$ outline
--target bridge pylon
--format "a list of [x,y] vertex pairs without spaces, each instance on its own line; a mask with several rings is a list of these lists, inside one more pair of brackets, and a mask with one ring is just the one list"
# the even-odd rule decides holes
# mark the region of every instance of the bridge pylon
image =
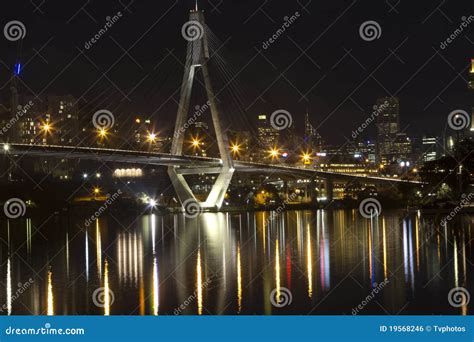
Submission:
[[[222,129],[220,115],[215,98],[207,64],[210,58],[206,28],[204,18],[204,13],[197,9],[190,12],[189,20],[183,27],[183,34],[188,42],[184,75],[182,83],[179,103],[171,150],[171,154],[182,155],[183,151],[185,124],[188,116],[190,101],[194,78],[197,71],[201,70],[204,80],[204,84],[208,100],[207,104],[210,110],[221,160],[221,166],[216,168],[208,168],[173,166],[168,166],[168,173],[178,197],[183,206],[191,201],[198,203],[201,208],[220,208],[222,204],[233,175],[234,169],[233,161],[230,153],[227,135]],[[194,174],[219,174],[207,198],[204,202],[197,200],[184,176]]]

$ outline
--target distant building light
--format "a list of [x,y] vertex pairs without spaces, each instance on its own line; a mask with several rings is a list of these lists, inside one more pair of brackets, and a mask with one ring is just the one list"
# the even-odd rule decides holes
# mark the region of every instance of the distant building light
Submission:
[[287,158],[289,154],[287,153],[289,152],[283,152],[282,155],[283,158]]
[[315,154],[319,157],[326,157],[327,155],[327,153],[325,152],[319,152]]
[[83,176],[84,179],[87,179],[88,178],[88,174],[86,173],[84,173]]
[[266,120],[266,115],[259,115],[258,118],[260,120]]
[[132,168],[130,169],[116,169],[114,172],[113,176],[119,178],[136,178],[141,177],[143,176],[143,172],[142,169],[138,169]]
[[354,158],[361,158],[361,154],[357,153],[355,153],[354,156]]
[[20,75],[22,66],[20,65],[22,64],[18,63],[16,64],[15,65],[14,69],[14,73],[16,76]]

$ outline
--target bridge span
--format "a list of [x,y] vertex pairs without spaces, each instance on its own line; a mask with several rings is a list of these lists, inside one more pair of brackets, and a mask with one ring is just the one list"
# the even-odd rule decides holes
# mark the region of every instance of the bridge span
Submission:
[[[17,158],[26,157],[39,157],[65,159],[77,159],[106,162],[130,163],[137,165],[172,166],[183,166],[182,174],[211,173],[218,173],[222,165],[222,159],[187,155],[179,155],[168,153],[137,151],[119,149],[97,148],[50,145],[1,144],[3,152]],[[335,181],[345,181],[358,180],[376,184],[393,183],[424,184],[424,182],[390,177],[370,176],[365,176],[324,171],[312,168],[306,168],[276,163],[267,164],[263,163],[234,160],[233,164],[236,172],[291,175],[310,178],[329,179]]]

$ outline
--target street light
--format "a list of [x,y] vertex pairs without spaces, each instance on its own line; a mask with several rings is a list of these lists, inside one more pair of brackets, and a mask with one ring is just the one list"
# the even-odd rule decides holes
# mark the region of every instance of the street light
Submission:
[[279,150],[276,148],[272,148],[270,151],[270,155],[272,158],[273,159],[277,158],[279,155]]
[[3,147],[4,151],[9,151],[10,150],[10,146],[8,144],[4,144]]
[[49,133],[50,132],[52,128],[50,124],[49,123],[45,123],[42,127],[42,129],[45,133]]
[[199,139],[195,138],[192,138],[192,146],[195,148],[199,148],[200,144],[201,144]]
[[302,161],[306,164],[309,164],[311,157],[311,155],[307,153],[303,153],[302,157]]
[[149,133],[147,138],[150,143],[154,143],[156,140],[156,134],[154,133]]
[[105,138],[107,135],[107,130],[103,128],[100,128],[98,132],[100,137],[103,138]]
[[233,144],[231,147],[231,149],[234,154],[239,153],[240,149],[240,146],[236,144]]

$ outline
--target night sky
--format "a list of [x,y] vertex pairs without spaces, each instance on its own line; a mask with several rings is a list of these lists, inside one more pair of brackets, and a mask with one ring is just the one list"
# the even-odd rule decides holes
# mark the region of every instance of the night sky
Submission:
[[[470,60],[474,55],[474,20],[445,50],[439,47],[462,23],[463,18],[474,14],[472,1],[464,0],[371,1],[251,0],[200,0],[199,5],[205,12],[207,25],[224,45],[220,47],[219,54],[225,62],[226,78],[221,75],[218,67],[210,70],[218,92],[222,83],[219,79],[233,79],[232,86],[224,90],[230,94],[219,99],[230,129],[243,129],[241,117],[253,118],[261,112],[271,113],[278,109],[287,109],[291,114],[298,129],[302,131],[304,114],[308,108],[313,123],[326,141],[342,144],[366,118],[377,98],[383,96],[399,96],[401,104],[401,126],[409,135],[442,134],[447,116],[454,109],[470,110],[473,105],[473,94],[466,89]],[[19,20],[26,26],[26,33],[21,51],[21,60],[26,64],[22,76],[22,92],[39,96],[51,94],[71,94],[80,99],[82,116],[89,116],[98,109],[109,108],[122,120],[135,115],[150,116],[162,131],[173,126],[177,107],[186,43],[181,34],[181,27],[188,19],[188,11],[194,7],[194,0],[135,1],[131,0],[59,1],[48,0],[10,1],[0,3],[1,26],[12,20]],[[9,95],[8,81],[17,55],[17,42],[10,42],[2,35],[0,42],[0,103],[8,107]],[[364,41],[359,34],[360,25],[369,20],[378,22],[382,30],[380,38],[373,41]],[[262,45],[284,24],[284,17],[298,12],[301,16],[267,50]],[[124,15],[88,50],[83,46],[105,25],[107,16],[112,16],[119,11]],[[374,126],[365,133],[373,136]],[[198,91],[193,101],[200,103]]]

